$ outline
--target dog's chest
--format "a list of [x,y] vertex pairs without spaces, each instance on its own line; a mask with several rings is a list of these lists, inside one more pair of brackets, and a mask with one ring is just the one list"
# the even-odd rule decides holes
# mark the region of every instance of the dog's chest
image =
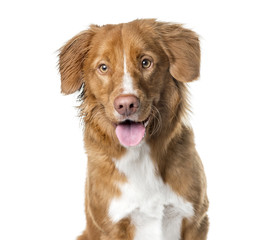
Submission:
[[142,146],[129,150],[128,151],[125,156],[115,162],[116,166],[121,173],[125,174],[128,180],[127,182],[119,186],[122,194],[119,198],[115,198],[111,201],[109,209],[109,215],[111,219],[115,223],[126,217],[130,217],[135,227],[135,240],[179,240],[181,228],[182,219],[191,217],[194,213],[192,204],[186,201],[180,196],[173,192],[170,186],[164,183],[160,177],[156,175],[154,166],[149,154],[150,150],[148,146],[144,143]]

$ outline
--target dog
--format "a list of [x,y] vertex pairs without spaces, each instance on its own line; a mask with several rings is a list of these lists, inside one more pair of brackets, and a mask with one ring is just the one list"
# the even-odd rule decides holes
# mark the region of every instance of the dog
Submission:
[[61,76],[61,90],[65,95],[80,91],[81,106],[79,106],[84,128],[84,141],[88,159],[86,186],[86,228],[78,240],[202,240],[207,238],[209,222],[207,212],[209,204],[206,191],[206,180],[202,164],[195,148],[193,131],[187,120],[189,108],[187,88],[188,82],[198,79],[200,70],[200,51],[199,38],[197,34],[179,24],[160,22],[154,19],[139,19],[128,23],[101,26],[93,25],[70,40],[59,50],[59,69]]

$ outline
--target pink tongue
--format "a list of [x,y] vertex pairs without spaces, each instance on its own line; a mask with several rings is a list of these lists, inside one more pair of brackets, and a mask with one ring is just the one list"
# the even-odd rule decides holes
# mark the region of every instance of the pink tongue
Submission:
[[129,122],[125,123],[122,123],[116,126],[116,134],[121,144],[125,146],[135,146],[139,144],[143,138],[145,133],[145,128],[143,124],[142,123]]

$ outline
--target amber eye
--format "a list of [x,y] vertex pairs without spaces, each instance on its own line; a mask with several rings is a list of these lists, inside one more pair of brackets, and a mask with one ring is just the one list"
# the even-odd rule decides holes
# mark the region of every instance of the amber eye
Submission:
[[108,68],[106,64],[101,64],[100,66],[99,64],[99,69],[101,73],[106,73],[108,70]]
[[143,59],[142,62],[142,67],[146,69],[147,68],[149,68],[152,64],[152,62],[148,59]]

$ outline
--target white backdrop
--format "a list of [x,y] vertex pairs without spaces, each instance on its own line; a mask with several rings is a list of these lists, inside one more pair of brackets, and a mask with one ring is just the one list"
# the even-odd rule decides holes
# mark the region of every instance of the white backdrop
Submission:
[[191,84],[193,114],[191,118],[195,132],[197,148],[204,164],[208,181],[208,191],[210,202],[210,230],[208,240],[262,239],[261,229],[262,201],[262,166],[262,126],[262,72],[261,60],[262,52],[262,16],[259,1],[173,1],[169,0],[153,1],[130,0],[126,1],[101,0],[97,1],[43,1],[16,0],[0,2],[0,141],[0,240],[24,239],[31,240],[73,240],[84,228],[84,185],[86,170],[86,158],[83,147],[81,126],[77,114],[76,94],[69,96],[60,96],[60,81],[57,69],[57,50],[70,38],[93,23],[100,24],[125,22],[138,18],[155,18],[159,20],[183,23],[201,35],[202,58],[201,79]]

